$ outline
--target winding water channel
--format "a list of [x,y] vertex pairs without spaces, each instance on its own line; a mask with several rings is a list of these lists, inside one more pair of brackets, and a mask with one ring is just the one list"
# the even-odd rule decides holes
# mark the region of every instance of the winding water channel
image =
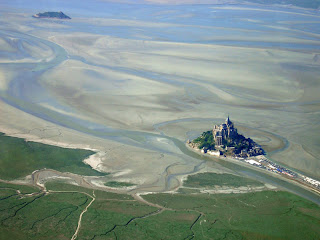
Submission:
[[[184,159],[184,164],[190,164],[193,170],[172,174],[168,173],[166,180],[166,186],[164,191],[173,189],[177,184],[177,177],[197,172],[202,168],[202,164],[207,161],[217,161],[220,165],[238,173],[242,175],[246,175],[266,183],[269,183],[280,188],[285,189],[312,201],[320,205],[320,199],[318,195],[295,184],[263,172],[237,164],[219,159],[214,160],[210,157],[202,156],[190,151],[185,145],[185,143],[175,138],[167,136],[162,132],[157,134],[139,131],[132,131],[112,128],[59,113],[40,106],[37,102],[47,102],[59,109],[70,110],[68,106],[63,105],[54,99],[41,84],[38,79],[43,74],[50,69],[60,64],[64,61],[68,59],[68,54],[62,47],[52,42],[29,35],[16,32],[8,32],[0,31],[1,35],[15,38],[35,44],[40,43],[45,45],[54,52],[54,57],[47,61],[28,63],[1,63],[11,69],[15,69],[19,73],[10,84],[7,90],[0,92],[0,98],[8,104],[16,108],[57,125],[95,136],[119,142],[124,144],[152,150],[162,153],[177,155]],[[171,152],[162,145],[156,144],[158,139],[162,139],[175,145],[182,153]],[[198,159],[198,164],[194,165],[194,159]]]

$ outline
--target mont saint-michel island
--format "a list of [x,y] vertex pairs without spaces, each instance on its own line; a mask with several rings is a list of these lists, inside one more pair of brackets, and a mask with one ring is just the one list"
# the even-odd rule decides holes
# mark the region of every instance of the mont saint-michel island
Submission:
[[197,138],[191,141],[187,140],[187,145],[194,150],[203,154],[221,158],[228,160],[236,160],[271,172],[304,185],[304,186],[311,187],[314,191],[319,192],[320,188],[320,182],[316,180],[296,172],[272,161],[266,157],[266,153],[261,146],[250,138],[247,138],[241,134],[239,134],[237,129],[228,116],[224,123],[220,125],[214,125],[212,130],[204,132]]
[[264,155],[264,150],[259,145],[249,138],[245,138],[243,135],[239,134],[233,123],[228,116],[224,124],[218,125],[214,125],[213,130],[205,132],[199,137],[193,140],[190,144],[193,148],[197,147],[204,153],[209,153],[207,154],[218,156],[222,155],[236,157],[243,157],[245,158],[253,156]]

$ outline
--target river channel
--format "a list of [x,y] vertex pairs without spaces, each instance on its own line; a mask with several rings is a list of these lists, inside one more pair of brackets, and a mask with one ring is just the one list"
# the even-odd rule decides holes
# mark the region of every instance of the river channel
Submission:
[[[0,91],[0,96],[1,100],[18,109],[55,124],[61,126],[101,138],[119,142],[123,144],[130,145],[163,153],[176,155],[184,159],[184,164],[192,166],[192,170],[167,175],[165,191],[172,190],[176,185],[177,181],[177,177],[198,172],[207,161],[215,161],[222,166],[242,175],[246,175],[266,183],[268,183],[299,195],[320,205],[320,199],[318,195],[295,184],[263,172],[237,164],[219,159],[214,159],[210,157],[202,156],[191,151],[185,146],[185,142],[159,132],[159,134],[146,132],[117,129],[63,114],[43,107],[37,102],[48,102],[56,108],[68,111],[73,111],[68,107],[55,100],[41,84],[38,79],[43,74],[50,69],[61,64],[68,59],[68,54],[62,47],[54,43],[31,35],[14,32],[0,31],[0,35],[12,38],[16,38],[36,45],[37,43],[46,45],[54,53],[54,57],[47,61],[27,63],[8,63],[2,64],[11,69],[14,69],[20,73],[10,82],[7,90]],[[178,148],[180,152],[168,150],[167,146],[173,144]],[[166,144],[158,144],[159,140],[168,143]],[[198,163],[194,164],[196,158]]]

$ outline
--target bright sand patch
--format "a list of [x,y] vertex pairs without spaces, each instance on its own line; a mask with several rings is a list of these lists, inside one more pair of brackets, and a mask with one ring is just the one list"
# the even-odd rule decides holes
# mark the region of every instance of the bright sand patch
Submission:
[[97,152],[97,153],[90,156],[86,159],[85,158],[84,163],[88,164],[89,165],[94,169],[101,172],[102,171],[104,170],[101,168],[101,164],[103,164],[103,160],[105,157],[105,153],[101,152]]

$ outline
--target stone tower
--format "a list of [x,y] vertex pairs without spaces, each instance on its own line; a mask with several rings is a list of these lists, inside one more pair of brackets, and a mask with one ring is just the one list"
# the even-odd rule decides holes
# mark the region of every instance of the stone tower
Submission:
[[234,128],[234,125],[228,115],[228,117],[225,121],[225,123],[220,125],[221,126],[215,125],[214,126],[213,131],[213,135],[215,142],[216,145],[219,146],[223,145],[223,140],[225,140],[229,138],[232,138],[237,135],[237,130],[238,129]]

